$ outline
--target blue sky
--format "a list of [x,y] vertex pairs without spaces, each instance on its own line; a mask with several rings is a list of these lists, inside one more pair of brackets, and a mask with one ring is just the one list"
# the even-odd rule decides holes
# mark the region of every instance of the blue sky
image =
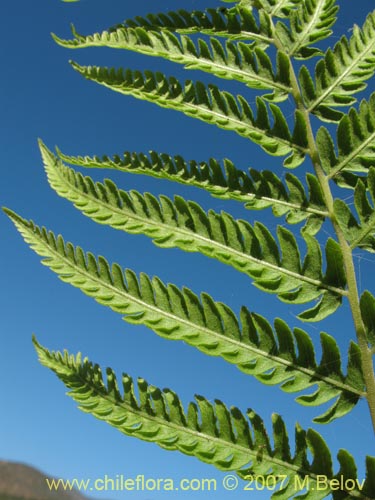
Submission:
[[[147,237],[130,235],[96,224],[83,216],[68,202],[58,197],[48,186],[37,146],[38,136],[51,148],[57,145],[68,154],[115,154],[126,150],[141,152],[152,150],[182,155],[187,159],[230,158],[241,168],[274,169],[284,175],[278,160],[270,159],[255,145],[235,135],[178,113],[108,91],[82,79],[67,63],[71,58],[81,63],[158,70],[181,78],[204,79],[236,91],[243,90],[241,86],[183,70],[172,63],[127,52],[95,49],[72,52],[58,47],[50,37],[51,30],[64,38],[68,36],[71,21],[82,34],[104,29],[126,18],[162,10],[221,5],[217,0],[166,0],[156,9],[154,1],[86,0],[76,4],[63,3],[56,0],[21,1],[4,3],[1,51],[3,66],[0,95],[2,128],[1,141],[2,177],[1,204],[51,229],[73,243],[133,270],[159,276],[162,280],[191,288],[194,292],[206,291],[238,312],[242,304],[272,320],[278,316],[295,326],[302,326],[313,336],[319,353],[318,336],[320,330],[336,335],[345,360],[348,342],[354,335],[347,304],[320,325],[301,325],[296,318],[297,308],[282,305],[275,296],[266,296],[254,287],[246,276],[201,255],[156,248]],[[295,421],[307,428],[319,410],[302,408],[278,389],[263,386],[221,359],[209,357],[180,342],[168,342],[147,329],[127,324],[117,315],[58,279],[23,242],[8,219],[2,214],[0,221],[2,240],[2,307],[0,330],[2,337],[0,458],[29,463],[57,477],[86,479],[121,474],[131,478],[140,474],[155,478],[223,478],[221,473],[193,458],[165,451],[155,445],[124,436],[114,429],[79,411],[73,401],[65,395],[65,387],[51,372],[39,365],[30,339],[33,332],[43,345],[55,350],[67,348],[72,353],[80,351],[99,364],[142,377],[155,385],[175,390],[186,405],[196,393],[245,409],[251,407],[261,415],[269,428],[271,414],[276,411],[284,417],[292,436]],[[123,188],[172,196],[176,194],[199,201],[205,209],[225,210],[250,221],[261,220],[273,229],[284,221],[265,214],[246,211],[238,204],[214,199],[199,190],[141,176],[89,171],[95,179],[112,178]],[[347,448],[358,459],[359,477],[363,477],[363,456],[374,453],[371,425],[366,406],[363,400],[351,414],[327,427],[314,427],[323,434],[335,455],[340,447]],[[335,39],[349,30],[353,22],[361,24],[372,7],[370,0],[356,2],[340,1],[341,13],[335,31]],[[373,287],[374,262],[370,255],[357,253],[356,261],[361,291]],[[92,497],[111,499],[127,497],[142,500],[171,498],[171,494],[160,492],[107,492],[103,494],[89,492]],[[218,500],[234,497],[219,487],[212,497]],[[183,499],[203,498],[204,493],[180,493]],[[250,492],[237,490],[235,498],[249,498]]]

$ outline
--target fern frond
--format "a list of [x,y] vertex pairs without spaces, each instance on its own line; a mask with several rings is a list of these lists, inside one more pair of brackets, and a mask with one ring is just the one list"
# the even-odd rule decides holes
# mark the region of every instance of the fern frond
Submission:
[[258,97],[256,102],[257,116],[255,117],[249,104],[243,96],[234,97],[230,92],[221,91],[214,85],[206,85],[201,82],[186,81],[184,88],[178,80],[172,77],[168,79],[161,73],[148,71],[144,72],[119,69],[118,70],[101,67],[84,67],[72,62],[73,68],[86,78],[117,92],[144,100],[151,101],[160,106],[180,111],[185,114],[209,123],[215,124],[221,128],[234,131],[258,144],[271,155],[281,156],[290,155],[284,162],[285,166],[293,168],[299,165],[304,159],[307,149],[306,125],[301,114],[297,110],[295,130],[293,135],[290,131],[285,117],[278,106],[271,103],[270,107],[273,118],[273,125],[271,125],[270,114],[263,99]]
[[338,155],[336,152],[334,144],[327,129],[322,127],[317,131],[316,141],[322,165],[328,177],[339,181],[343,173],[352,172],[367,173],[370,166],[375,166],[375,93],[373,93],[368,101],[362,99],[358,112],[355,108],[350,109],[349,113],[341,118],[337,131],[337,137]]
[[250,9],[242,5],[237,5],[231,8],[208,8],[203,11],[195,10],[191,12],[181,9],[164,13],[151,13],[144,17],[138,16],[133,19],[128,19],[121,23],[109,29],[110,32],[115,31],[119,28],[136,28],[140,27],[147,30],[167,30],[177,32],[183,34],[193,34],[197,33],[212,36],[224,37],[234,40],[245,40],[254,43],[258,46],[265,48],[273,42],[272,30],[270,21],[268,16],[261,12],[257,20]]
[[316,85],[306,67],[302,68],[300,72],[300,82],[305,102],[309,111],[329,121],[338,121],[343,113],[333,108],[351,105],[356,102],[354,95],[367,87],[365,81],[372,77],[375,71],[375,11],[368,15],[362,29],[355,25],[353,29],[353,33],[349,41],[344,35],[332,50],[328,49],[323,59],[318,62],[315,69]]
[[282,320],[276,319],[274,331],[269,323],[261,316],[242,308],[239,322],[233,311],[224,304],[216,302],[207,294],[202,294],[201,299],[187,288],[180,290],[174,285],[166,285],[157,278],[151,279],[143,272],[138,279],[131,270],[124,271],[116,264],[110,266],[102,256],[97,259],[90,253],[85,254],[79,246],[75,248],[69,243],[65,244],[61,236],[56,239],[52,233],[33,226],[25,227],[23,220],[7,212],[33,250],[46,259],[42,262],[52,269],[64,282],[68,282],[99,302],[124,315],[123,319],[134,324],[142,324],[150,328],[162,337],[172,340],[182,340],[207,354],[219,356],[234,364],[242,371],[269,385],[281,385],[281,389],[289,393],[298,392],[316,385],[317,389],[314,393],[297,397],[297,401],[304,405],[317,406],[338,397],[332,407],[314,420],[320,423],[326,423],[349,412],[364,393],[358,346],[353,343],[349,349],[347,375],[342,374],[340,352],[334,339],[326,334],[321,333],[322,359],[318,366],[315,360],[314,347],[307,333],[297,327],[293,332]]
[[301,59],[306,59],[321,54],[321,50],[310,45],[330,36],[332,33],[331,27],[335,23],[338,7],[335,0],[306,0],[299,4],[297,9],[291,11],[289,15],[290,26],[280,22],[276,24],[276,31],[278,39],[282,42],[284,50],[291,56]]
[[178,37],[169,31],[152,31],[141,28],[129,28],[121,27],[111,32],[106,31],[87,36],[80,35],[73,29],[74,38],[70,40],[64,40],[54,35],[55,42],[66,48],[106,47],[129,50],[152,56],[161,57],[180,64],[189,69],[196,69],[204,71],[224,79],[237,80],[254,89],[273,90],[272,94],[266,96],[269,100],[277,102],[285,100],[291,92],[290,75],[290,65],[288,57],[280,51],[277,56],[277,71],[273,69],[271,60],[264,50],[258,47],[252,50],[247,43],[229,41],[224,44],[215,38],[211,38],[208,42],[199,38],[195,44],[190,37],[182,35]]
[[305,234],[307,252],[302,266],[297,243],[292,233],[283,227],[278,227],[278,238],[282,256],[275,240],[266,227],[256,222],[253,228],[247,221],[233,219],[230,215],[224,212],[218,214],[211,210],[206,214],[200,206],[193,202],[186,202],[183,198],[176,196],[174,201],[164,196],[158,200],[149,193],[142,195],[135,191],[128,193],[119,190],[113,182],[108,180],[103,184],[93,182],[91,178],[83,176],[66,167],[54,168],[48,170],[49,183],[62,196],[73,202],[78,209],[97,222],[135,234],[144,234],[151,237],[156,245],[163,247],[177,247],[186,251],[199,252],[231,266],[253,278],[255,286],[265,291],[277,294],[281,300],[291,303],[302,304],[321,297],[321,302],[313,309],[300,314],[301,319],[313,321],[330,314],[340,305],[342,297],[346,295],[344,273],[337,268],[342,256],[334,240],[329,240],[326,247],[327,263],[326,274],[323,278],[321,257],[317,242],[310,234]]
[[[308,476],[307,490],[303,497],[308,500],[320,500],[332,493],[334,500],[353,497],[358,499],[375,498],[375,490],[371,477],[375,469],[375,458],[367,456],[366,471],[367,477],[363,484],[350,491],[330,489],[330,481],[323,491],[317,486],[317,476],[321,474],[329,480],[338,477],[355,481],[357,477],[356,468],[353,457],[345,450],[340,450],[337,457],[340,465],[339,471],[335,476],[332,469],[332,458],[324,439],[315,430],[304,431],[296,424],[295,455],[291,455],[288,434],[282,418],[276,414],[272,415],[273,446],[261,418],[253,410],[247,410],[247,417],[236,407],[228,409],[219,399],[212,403],[202,396],[196,396],[186,412],[177,394],[169,389],[162,390],[149,384],[142,378],[138,379],[138,399],[136,395],[132,377],[122,374],[122,393],[112,369],[107,368],[105,383],[100,366],[91,364],[86,357],[83,361],[80,353],[76,357],[66,352],[50,352],[33,339],[40,363],[51,369],[70,390],[68,394],[78,403],[80,409],[111,425],[124,434],[157,444],[166,450],[176,450],[195,457],[224,471],[236,471],[241,478],[246,479],[251,474],[271,474],[277,481],[288,478],[271,497],[285,500],[295,496],[299,492],[295,485],[301,484]],[[310,452],[312,456],[311,464],[309,460]]]
[[375,167],[370,167],[367,178],[367,186],[372,205],[367,195],[366,187],[362,181],[358,180],[357,184],[354,191],[354,204],[358,215],[359,221],[356,219],[348,205],[341,199],[334,200],[334,209],[337,220],[344,234],[352,249],[359,247],[373,253],[375,253],[375,185]]
[[[83,167],[113,169],[126,172],[149,175],[154,177],[173,181],[203,189],[215,197],[223,199],[233,199],[244,203],[246,209],[260,210],[272,207],[273,214],[278,217],[285,216],[288,224],[295,224],[307,220],[304,230],[313,235],[317,232],[325,218],[329,215],[326,209],[322,192],[316,177],[312,174],[308,173],[306,177],[308,192],[298,178],[290,173],[286,174],[284,183],[273,171],[259,171],[250,168],[248,172],[237,169],[230,160],[224,159],[223,164],[212,158],[207,162],[186,161],[180,156],[172,156],[151,151],[149,155],[126,152],[121,156],[107,157],[69,156],[58,150],[58,157],[70,164]],[[40,146],[46,169],[59,168],[60,164],[58,158],[50,152],[41,141]]]

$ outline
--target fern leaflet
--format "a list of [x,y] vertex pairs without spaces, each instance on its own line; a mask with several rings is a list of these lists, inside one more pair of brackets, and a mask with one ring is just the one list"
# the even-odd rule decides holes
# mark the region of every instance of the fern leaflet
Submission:
[[[122,156],[117,155],[112,158],[107,157],[69,156],[57,149],[58,157],[70,164],[83,167],[113,169],[121,171],[148,175],[201,188],[209,192],[216,197],[224,199],[231,199],[243,202],[246,209],[260,210],[271,207],[275,216],[286,216],[286,221],[290,224],[295,224],[307,219],[305,230],[312,234],[318,231],[321,224],[328,215],[324,202],[322,191],[315,175],[308,173],[306,177],[308,192],[298,178],[290,173],[286,174],[284,184],[276,174],[271,171],[258,171],[254,169],[249,169],[248,173],[236,168],[230,160],[225,159],[222,166],[218,160],[212,158],[207,162],[186,161],[180,156],[172,156],[151,151],[149,154],[125,152]],[[40,141],[40,146],[46,169],[58,166],[57,158]]]
[[297,9],[291,11],[289,15],[290,27],[285,24],[280,22],[276,24],[276,31],[278,39],[282,42],[285,51],[291,56],[301,59],[306,59],[316,55],[320,55],[321,51],[317,48],[310,46],[311,44],[326,38],[330,36],[332,32],[329,28],[335,23],[338,9],[335,0],[307,0],[300,3]]
[[362,28],[354,25],[352,37],[348,40],[344,35],[332,50],[328,49],[323,59],[318,62],[315,69],[316,84],[314,85],[312,78],[306,67],[302,68],[300,74],[301,89],[309,112],[313,113],[329,121],[337,121],[342,117],[342,112],[335,110],[335,107],[347,106],[357,102],[353,95],[367,87],[365,81],[372,77],[375,71],[375,12],[369,14]]
[[253,6],[261,12],[265,11],[270,17],[289,18],[294,10],[301,4],[303,0],[244,0],[244,4],[248,3]]
[[366,291],[361,295],[360,301],[360,306],[362,319],[366,330],[367,339],[369,344],[372,348],[373,355],[375,352],[375,298],[370,292]]
[[304,160],[307,144],[306,127],[301,114],[296,110],[296,122],[293,135],[290,131],[286,119],[279,107],[271,103],[270,107],[273,118],[273,125],[271,125],[269,112],[263,98],[257,97],[257,113],[256,118],[246,99],[240,95],[236,98],[229,92],[221,91],[214,85],[206,85],[201,82],[186,81],[184,88],[174,77],[168,78],[161,73],[146,72],[118,69],[118,70],[101,67],[84,67],[72,62],[73,67],[86,78],[117,92],[152,102],[160,106],[181,111],[185,114],[216,125],[224,129],[234,131],[258,144],[267,152],[272,155],[281,156],[290,155],[284,162],[285,166],[292,168],[296,167]]
[[[317,432],[311,429],[306,432],[296,425],[295,454],[291,455],[288,436],[284,422],[278,414],[272,416],[274,444],[273,448],[262,419],[253,411],[248,409],[246,418],[237,407],[229,409],[218,399],[213,403],[198,395],[185,412],[178,395],[169,389],[161,390],[138,378],[138,399],[135,395],[133,380],[124,373],[122,377],[122,393],[120,392],[115,374],[109,367],[106,371],[106,385],[100,367],[89,362],[87,358],[82,361],[80,353],[75,357],[67,352],[50,352],[33,339],[40,362],[54,372],[70,390],[68,394],[78,403],[80,409],[113,426],[123,433],[146,441],[153,442],[168,450],[177,450],[188,455],[192,455],[225,471],[236,471],[241,478],[246,479],[251,474],[271,475],[288,477],[288,483],[273,494],[271,498],[287,500],[296,494],[296,477],[310,479],[304,498],[308,500],[321,500],[331,493],[334,499],[351,498],[364,499],[375,498],[375,490],[371,477],[375,472],[375,457],[367,457],[366,464],[367,479],[362,482],[358,481],[353,457],[345,450],[340,450],[337,457],[340,465],[339,471],[335,476],[332,469],[332,458],[324,440]],[[350,492],[329,487],[319,490],[316,483],[319,473],[330,479],[338,477],[352,480],[358,486]],[[308,458],[309,451],[313,457],[312,464]]]
[[238,5],[229,9],[225,8],[207,9],[203,11],[195,10],[191,12],[181,9],[177,11],[168,11],[167,13],[149,14],[145,17],[138,16],[133,19],[128,19],[123,23],[110,28],[109,31],[115,31],[119,28],[127,27],[134,28],[140,27],[149,30],[166,30],[173,31],[184,34],[192,34],[197,33],[212,36],[218,36],[233,39],[247,40],[261,47],[266,47],[273,42],[271,24],[268,16],[264,13],[260,13],[259,20],[254,16],[251,10],[242,5]]
[[[339,199],[335,200],[334,205],[335,214],[342,230],[350,244],[352,249],[359,247],[373,253],[375,252],[375,209],[370,203],[366,191],[366,187],[362,181],[358,180],[354,193],[354,203],[359,219],[359,223],[348,206],[343,200]],[[367,185],[373,206],[375,203],[375,168],[371,166],[367,178]]]
[[353,108],[345,115],[340,120],[337,131],[337,139],[338,155],[336,153],[334,144],[327,129],[323,127],[318,130],[316,140],[319,153],[322,165],[328,177],[339,182],[346,179],[345,175],[349,172],[368,173],[369,166],[375,166],[375,92],[368,101],[362,100],[358,111]]

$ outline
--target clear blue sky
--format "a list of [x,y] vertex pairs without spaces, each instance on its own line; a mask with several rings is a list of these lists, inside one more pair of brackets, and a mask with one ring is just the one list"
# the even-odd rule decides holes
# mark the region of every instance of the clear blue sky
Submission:
[[[199,72],[185,72],[177,65],[123,51],[91,50],[70,52],[57,46],[50,37],[50,31],[67,38],[71,21],[82,34],[104,29],[126,18],[162,10],[220,5],[220,1],[166,0],[156,7],[154,1],[86,0],[76,4],[62,3],[57,0],[4,2],[0,49],[2,62],[1,93],[1,204],[63,235],[65,239],[136,271],[158,276],[165,281],[187,286],[196,292],[205,291],[239,311],[242,304],[272,320],[278,315],[294,326],[303,326],[315,338],[318,352],[318,334],[321,329],[338,337],[345,358],[349,339],[354,337],[347,304],[320,325],[301,325],[295,317],[298,309],[281,305],[277,298],[259,292],[244,275],[199,255],[156,248],[147,237],[128,235],[93,223],[52,191],[46,181],[37,146],[38,136],[50,147],[57,145],[68,154],[115,154],[126,150],[144,152],[151,150],[183,155],[187,159],[230,158],[240,167],[274,168],[282,174],[277,161],[271,160],[256,146],[237,136],[180,114],[106,90],[82,79],[67,63],[71,58],[81,63],[159,70],[185,78],[201,79]],[[0,319],[2,359],[0,366],[1,394],[0,458],[29,463],[57,477],[93,478],[121,474],[131,478],[139,474],[156,478],[222,478],[221,473],[195,459],[126,436],[78,410],[75,403],[65,395],[65,386],[50,372],[38,364],[30,337],[34,332],[42,344],[56,350],[65,348],[74,353],[80,351],[99,364],[142,377],[156,386],[174,388],[186,405],[196,392],[210,399],[218,398],[245,411],[249,406],[257,411],[269,427],[271,412],[283,414],[291,433],[296,420],[306,429],[319,410],[302,408],[277,388],[265,387],[218,358],[211,358],[180,342],[168,342],[145,328],[128,325],[117,315],[58,279],[23,242],[8,219],[3,214],[0,218],[2,276],[2,313]],[[122,188],[172,196],[177,193],[200,202],[207,209],[226,210],[250,221],[261,219],[273,228],[284,220],[243,210],[238,204],[214,199],[199,191],[145,177],[89,171],[96,178],[112,177]],[[363,478],[363,456],[374,453],[374,442],[366,405],[362,401],[350,415],[326,427],[314,427],[324,435],[335,455],[340,447],[345,447],[358,458],[359,476]],[[353,22],[361,23],[373,4],[370,0],[353,1],[343,0],[335,37],[348,32]],[[373,287],[374,261],[370,254],[359,254],[356,262],[361,290]],[[105,492],[97,498],[129,498],[144,500],[172,498],[171,494],[160,492]],[[250,492],[226,493],[220,486],[216,493],[181,493],[181,498],[191,500],[209,496],[216,499],[249,498]],[[218,82],[224,87],[240,91],[241,86]]]

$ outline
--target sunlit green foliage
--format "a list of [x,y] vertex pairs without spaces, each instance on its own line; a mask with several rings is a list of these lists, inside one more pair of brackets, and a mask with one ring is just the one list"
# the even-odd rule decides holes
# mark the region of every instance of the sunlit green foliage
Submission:
[[[96,222],[133,234],[144,234],[161,248],[174,247],[212,257],[247,275],[258,289],[274,294],[290,305],[311,303],[298,317],[304,322],[317,322],[332,314],[346,301],[353,315],[353,338],[343,356],[333,335],[320,333],[321,361],[316,361],[314,342],[303,328],[291,329],[283,319],[266,319],[243,305],[239,315],[204,292],[200,294],[127,269],[85,251],[5,208],[6,212],[27,243],[60,278],[121,315],[129,323],[145,325],[165,339],[183,341],[209,355],[221,357],[265,384],[278,386],[286,393],[300,393],[296,399],[302,405],[319,406],[329,401],[331,406],[313,420],[325,425],[349,413],[361,398],[366,399],[375,426],[375,379],[372,359],[375,351],[375,297],[367,290],[359,297],[353,263],[353,249],[375,253],[375,94],[357,104],[357,94],[364,90],[375,71],[375,13],[370,13],[361,28],[355,25],[349,39],[344,36],[334,46],[323,51],[318,42],[329,38],[339,10],[335,0],[241,0],[216,9],[159,13],[128,20],[99,33],[83,36],[73,27],[71,41],[53,35],[56,42],[66,48],[109,47],[160,57],[184,66],[185,70],[199,70],[226,80],[235,80],[260,93],[253,104],[245,97],[195,79],[184,82],[159,72],[71,64],[80,75],[114,91],[172,109],[240,135],[271,155],[284,157],[284,167],[295,169],[306,161],[307,174],[286,174],[283,182],[272,170],[242,170],[229,161],[212,158],[204,162],[152,151],[100,157],[73,156],[60,151],[52,152],[40,141],[43,163],[51,188]],[[316,488],[317,474],[332,479],[358,479],[354,458],[343,448],[337,454],[339,469],[335,474],[331,454],[322,436],[312,429],[305,431],[296,425],[294,451],[292,455],[285,423],[277,413],[272,416],[273,443],[260,416],[250,409],[246,415],[218,400],[212,403],[199,395],[186,411],[174,391],[158,389],[139,378],[136,398],[132,378],[123,374],[121,391],[111,368],[104,382],[101,369],[82,357],[48,351],[33,339],[41,363],[57,373],[81,408],[125,433],[198,458],[222,470],[235,471],[242,479],[252,473],[279,476],[280,487],[271,497],[285,499],[296,497],[295,478],[310,477],[302,498],[318,500],[331,495],[333,499],[375,499],[375,457],[366,457],[366,479],[354,489]],[[96,182],[70,166],[115,170],[145,175],[198,187],[218,198],[236,200],[250,210],[271,209],[276,218],[283,216],[288,227],[279,225],[275,234],[262,223],[236,219],[227,212],[204,211],[196,202],[119,189],[113,181]],[[331,224],[332,236],[323,239],[321,224]],[[287,98],[294,105],[293,113],[286,115],[282,105]],[[354,208],[345,201],[348,188],[354,190]],[[313,128],[317,120],[331,123]],[[346,358],[346,374],[342,370],[342,357]],[[339,186],[344,195],[334,199]]]

